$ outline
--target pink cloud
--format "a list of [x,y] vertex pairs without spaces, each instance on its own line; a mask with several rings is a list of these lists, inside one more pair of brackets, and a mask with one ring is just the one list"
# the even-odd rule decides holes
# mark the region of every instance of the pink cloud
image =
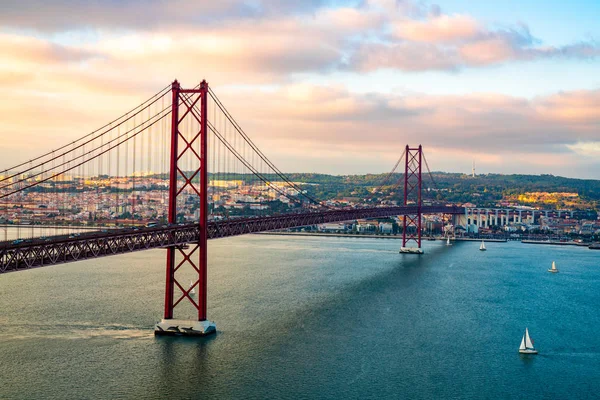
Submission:
[[399,38],[415,42],[438,43],[461,41],[471,39],[475,37],[482,31],[482,27],[474,18],[464,15],[440,15],[424,20],[403,20],[394,23],[395,33]]
[[[91,32],[94,40],[83,40],[84,45],[57,45],[48,41],[44,44],[47,57],[84,59],[90,56],[81,50],[95,54],[98,47],[117,60],[130,61],[153,57],[177,72],[184,73],[183,58],[209,64],[207,69],[212,75],[225,72],[230,80],[242,81],[255,80],[284,80],[292,73],[334,71],[342,69],[353,71],[373,71],[381,69],[395,69],[405,71],[452,70],[545,58],[591,59],[600,56],[600,48],[595,42],[580,42],[560,47],[538,45],[526,26],[501,30],[491,28],[467,14],[444,14],[440,8],[415,1],[371,0],[357,6],[333,7],[320,0],[301,2],[288,2],[281,0],[263,0],[251,3],[240,0],[199,3],[191,0],[153,1],[140,7],[139,0],[127,0],[117,3],[59,1],[50,3],[37,0],[19,1],[9,0],[0,4],[0,23],[8,27],[66,33],[69,39],[83,28],[84,35]],[[19,53],[18,48],[3,48],[3,53]]]

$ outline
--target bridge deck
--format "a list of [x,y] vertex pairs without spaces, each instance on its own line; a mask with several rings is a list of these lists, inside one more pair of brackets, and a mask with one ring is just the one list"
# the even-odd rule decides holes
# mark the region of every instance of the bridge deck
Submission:
[[[199,226],[195,223],[145,228],[135,228],[89,232],[76,236],[61,235],[40,239],[32,239],[19,243],[3,242],[0,246],[0,273],[33,268],[144,250],[197,243],[199,239]],[[417,214],[418,206],[398,206],[396,207],[384,207],[349,209],[319,212],[313,212],[267,217],[233,219],[225,221],[210,221],[207,228],[209,239],[221,238],[245,234],[349,220]],[[464,208],[443,206],[421,206],[421,214],[464,214]]]

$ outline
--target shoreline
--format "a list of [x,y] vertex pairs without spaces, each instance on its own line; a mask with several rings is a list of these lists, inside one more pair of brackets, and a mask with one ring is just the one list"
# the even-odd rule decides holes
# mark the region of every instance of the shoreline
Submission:
[[[388,239],[402,240],[402,235],[384,235],[362,234],[350,234],[328,233],[298,232],[280,232],[270,231],[268,232],[258,232],[252,234],[263,235],[271,235],[294,236],[324,237],[358,238]],[[451,242],[466,241],[471,241],[478,242],[482,241],[489,242],[507,242],[507,239],[487,239],[465,238],[450,238]],[[422,237],[422,241],[446,241],[446,239],[442,237],[436,237],[432,240],[428,237]]]
[[571,246],[588,247],[592,244],[590,243],[582,243],[569,241],[569,242],[544,241],[534,240],[529,240],[525,239],[520,242],[526,244],[554,245],[563,246]]
[[114,229],[114,226],[81,226],[49,225],[43,225],[21,224],[0,224],[0,229],[11,228],[25,228],[44,229],[48,228],[55,229],[74,229],[93,230],[110,229]]
[[[284,232],[270,231],[268,232],[258,232],[252,234],[261,235],[299,236],[312,237],[325,237],[348,238],[384,239],[401,240],[403,235],[393,235],[353,234],[327,233],[301,232]],[[591,243],[568,242],[548,241],[523,239],[521,240],[514,240],[526,244],[550,245],[567,246],[573,246],[589,248]],[[482,241],[490,243],[505,243],[509,241],[506,239],[493,239],[489,238],[485,239],[479,238],[451,238],[450,242],[478,242]],[[422,237],[423,241],[445,241],[447,238],[440,237],[436,237],[432,240],[428,237]]]

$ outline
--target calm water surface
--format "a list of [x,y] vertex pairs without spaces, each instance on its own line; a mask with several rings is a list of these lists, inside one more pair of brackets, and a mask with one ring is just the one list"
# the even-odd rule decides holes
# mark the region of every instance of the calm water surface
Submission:
[[[600,394],[600,252],[583,248],[525,245],[518,243],[487,243],[488,252],[478,252],[479,243],[459,243],[448,248],[441,242],[426,242],[425,256],[398,255],[398,240],[294,237],[252,235],[209,242],[209,317],[217,323],[218,334],[204,339],[153,337],[153,324],[162,314],[165,251],[156,250],[16,273],[0,275],[0,399],[148,399],[221,398],[246,399],[385,398],[592,398]],[[527,326],[540,352],[539,356],[520,356],[516,349]],[[554,259],[561,273],[546,272]]]

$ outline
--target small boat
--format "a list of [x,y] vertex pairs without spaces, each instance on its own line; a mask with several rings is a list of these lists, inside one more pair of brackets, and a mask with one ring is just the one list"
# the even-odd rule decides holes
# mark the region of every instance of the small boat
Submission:
[[449,236],[447,237],[446,246],[451,246],[452,244],[450,242],[450,238]]
[[194,295],[196,293],[195,288],[194,282],[192,281],[190,281],[190,286],[191,290],[189,292],[190,295]]
[[552,262],[552,266],[549,270],[548,268],[548,272],[554,273],[558,273],[559,271],[556,267],[556,265],[554,261]]
[[522,339],[519,349],[519,353],[526,354],[538,354],[538,351],[534,348],[533,343],[529,335],[528,329],[526,327],[525,333]]
[[482,241],[479,249],[481,251],[485,251],[487,250],[485,246],[484,241]]

